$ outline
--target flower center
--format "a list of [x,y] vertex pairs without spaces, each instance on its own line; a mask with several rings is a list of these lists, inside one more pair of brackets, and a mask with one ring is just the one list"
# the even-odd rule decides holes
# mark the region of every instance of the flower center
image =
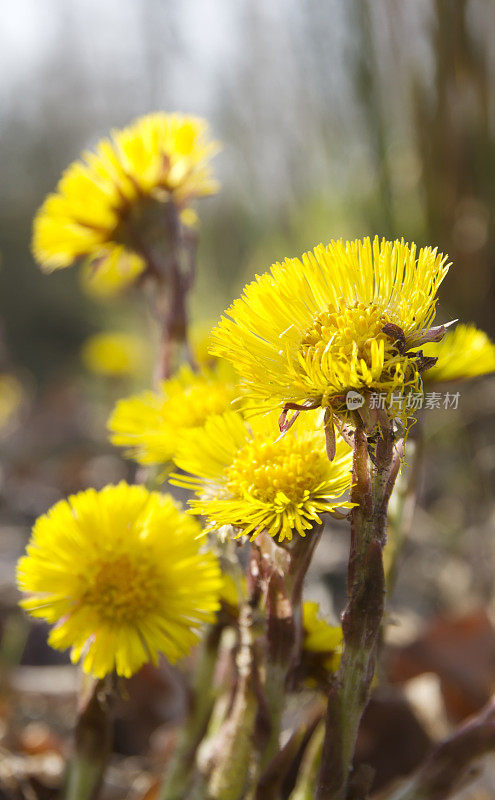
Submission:
[[156,607],[160,596],[160,586],[156,566],[151,559],[130,559],[128,555],[123,554],[96,562],[94,576],[89,578],[89,585],[84,594],[83,604],[91,606],[95,609],[102,619],[111,622],[135,622],[142,618]]
[[363,359],[369,366],[371,363],[371,342],[384,340],[385,346],[385,353],[392,355],[397,352],[392,339],[383,332],[384,325],[391,322],[390,317],[377,306],[373,304],[366,305],[357,301],[350,307],[342,299],[339,304],[339,309],[335,311],[322,311],[315,318],[312,325],[303,336],[301,343],[301,350],[305,356],[309,354],[322,357],[328,347],[339,357],[346,359]]
[[243,447],[228,470],[227,477],[227,491],[236,496],[248,494],[263,502],[273,502],[281,492],[294,504],[300,503],[315,491],[325,478],[327,462],[314,438],[296,439],[291,436],[274,443],[258,440],[254,440]]

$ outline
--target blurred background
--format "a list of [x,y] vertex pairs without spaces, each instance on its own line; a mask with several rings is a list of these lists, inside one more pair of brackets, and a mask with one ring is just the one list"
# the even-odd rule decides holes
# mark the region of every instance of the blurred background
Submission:
[[[41,692],[43,670],[66,659],[45,649],[42,629],[29,630],[16,608],[14,568],[34,518],[66,493],[128,477],[130,468],[106,442],[105,421],[114,399],[149,383],[150,365],[141,356],[142,372],[136,376],[97,374],[80,354],[87,337],[99,331],[122,331],[146,339],[150,326],[145,303],[134,295],[100,300],[84,291],[77,268],[43,276],[29,254],[32,216],[65,167],[110,130],[152,110],[181,111],[205,116],[223,146],[213,165],[223,187],[218,195],[200,203],[199,279],[192,300],[193,319],[214,321],[249,277],[287,255],[296,255],[329,238],[383,235],[439,246],[455,264],[441,289],[440,320],[458,317],[495,335],[495,91],[495,4],[483,0],[237,0],[20,0],[2,5],[0,111],[1,115],[0,278],[1,370],[15,379],[0,386],[0,603],[3,633],[0,655],[3,672],[21,660],[23,670],[15,672],[16,710],[0,697],[0,740],[3,732],[2,702],[6,718],[40,721],[47,715],[54,683],[46,677],[47,700]],[[457,719],[479,707],[495,684],[495,649],[492,632],[494,548],[493,478],[495,469],[495,384],[488,378],[463,387],[458,410],[429,413],[420,505],[416,512],[392,606],[399,642],[438,640],[435,625],[454,640],[455,657],[428,653],[418,669],[408,662],[400,680],[432,672],[445,689],[441,666],[458,676],[451,694],[459,704],[443,711]],[[317,597],[339,611],[347,544],[341,533],[331,538],[321,560]],[[68,725],[64,702],[73,703],[73,685],[69,676],[57,726],[62,733]],[[20,726],[18,748],[28,750]]]

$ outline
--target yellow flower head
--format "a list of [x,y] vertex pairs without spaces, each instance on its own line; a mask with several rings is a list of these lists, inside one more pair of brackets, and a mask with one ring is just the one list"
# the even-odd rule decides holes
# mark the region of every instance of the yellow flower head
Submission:
[[319,616],[319,603],[312,601],[305,601],[302,608],[304,637],[303,642],[303,652],[324,656],[324,668],[329,672],[336,672],[339,666],[343,647],[343,635],[341,626],[332,626]]
[[213,369],[205,369],[195,374],[190,367],[184,366],[175,377],[162,382],[160,392],[148,391],[118,401],[108,423],[112,444],[128,448],[125,455],[144,465],[163,465],[171,460],[186,429],[201,426],[210,415],[222,413],[240,393],[226,364]]
[[429,343],[424,348],[425,355],[437,357],[437,363],[425,374],[425,380],[429,383],[466,380],[495,372],[495,345],[484,332],[478,329],[473,325],[458,325],[454,330],[450,332],[438,343]]
[[109,281],[115,283],[115,270],[124,280],[133,278],[144,268],[140,256],[140,240],[145,239],[151,245],[164,226],[163,203],[173,202],[179,212],[196,197],[213,193],[217,190],[217,184],[212,178],[208,162],[217,146],[208,139],[206,122],[198,118],[176,114],[152,113],[137,120],[125,128],[113,131],[110,139],[103,139],[92,152],[83,153],[82,159],[70,165],[63,175],[54,193],[48,196],[35,217],[33,233],[33,254],[46,271],[67,267],[80,259],[85,259],[109,275]]
[[173,483],[196,491],[197,499],[190,501],[192,513],[204,515],[208,520],[207,530],[217,530],[224,525],[231,525],[239,529],[239,534],[249,534],[254,540],[263,530],[280,541],[291,540],[294,532],[305,536],[315,523],[319,523],[324,512],[350,508],[352,504],[343,498],[351,482],[351,449],[340,439],[334,461],[327,461],[324,450],[325,437],[321,429],[317,429],[308,415],[281,439],[275,442],[273,433],[277,418],[272,415],[253,417],[248,424],[238,412],[227,413],[208,419],[203,428],[185,432],[174,460],[191,477],[175,475]]
[[219,606],[218,596],[222,581],[217,559],[211,552],[201,552],[198,542],[199,526],[190,516],[185,514],[171,497],[122,482],[116,486],[108,486],[99,492],[89,489],[56,504],[48,513],[37,520],[27,552],[18,562],[17,579],[19,588],[29,595],[20,603],[30,614],[54,624],[48,642],[56,649],[71,648],[71,659],[75,663],[82,659],[83,670],[99,678],[114,671],[128,678],[146,662],[157,662],[158,653],[162,653],[172,662],[187,654],[198,638],[198,630],[203,623],[212,621]]
[[93,299],[103,301],[114,297],[134,284],[143,271],[144,263],[141,257],[127,250],[122,246],[115,245],[102,260],[86,260],[80,275],[80,282],[83,290]]
[[15,419],[24,398],[24,392],[22,386],[16,377],[9,373],[0,373],[0,431],[11,423]]
[[219,360],[209,352],[211,342],[210,337],[213,323],[209,322],[197,322],[192,325],[189,332],[189,337],[194,358],[197,364],[203,367],[212,366]]
[[248,395],[261,405],[282,408],[314,408],[319,406],[352,422],[345,400],[347,392],[399,394],[421,390],[421,372],[425,365],[420,353],[410,351],[444,330],[429,331],[435,315],[436,292],[448,269],[446,258],[434,249],[424,248],[417,253],[415,245],[368,238],[345,243],[341,240],[318,246],[314,251],[272,266],[270,270],[246,286],[241,297],[234,302],[212,334],[212,352],[233,361]]
[[82,358],[85,365],[89,370],[97,374],[112,376],[132,375],[139,367],[143,354],[142,342],[136,337],[129,334],[108,332],[96,334],[88,338],[82,347]]

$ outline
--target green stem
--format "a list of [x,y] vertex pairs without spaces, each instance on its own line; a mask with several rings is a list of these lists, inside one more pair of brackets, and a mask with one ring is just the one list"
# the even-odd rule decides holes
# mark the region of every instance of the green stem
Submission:
[[202,643],[194,682],[192,704],[189,716],[182,729],[176,751],[169,766],[159,795],[157,800],[183,800],[187,795],[187,791],[193,777],[193,771],[196,753],[206,731],[213,707],[215,696],[215,692],[213,680],[218,656],[218,650],[223,628],[219,623],[209,628]]
[[352,501],[358,504],[351,513],[351,539],[348,572],[348,602],[342,618],[344,649],[336,686],[330,691],[327,710],[325,739],[316,795],[316,800],[345,800],[360,720],[367,704],[376,661],[376,654],[384,608],[385,584],[382,555],[386,537],[387,507],[397,474],[400,461],[400,452],[394,448],[390,421],[386,420],[382,422],[382,436],[376,447],[374,465],[369,464],[367,437],[362,427],[357,426],[354,437],[353,476]]
[[290,796],[289,800],[311,800],[314,796],[314,789],[321,757],[325,733],[325,728],[323,720],[315,729],[308,743],[303,757],[296,784]]
[[[325,709],[324,698],[318,695],[316,699],[307,709],[302,719],[293,731],[285,744],[278,752],[259,779],[254,796],[255,800],[280,800],[284,782],[296,763],[301,762],[298,773],[302,779],[302,771],[309,769],[308,759],[313,760],[309,754],[313,752],[312,745],[316,729],[320,726],[322,733],[320,744],[320,752],[323,739],[324,727],[323,721]],[[312,789],[314,789],[316,774],[316,765],[313,765]]]
[[112,724],[113,718],[109,694],[105,682],[101,680],[93,683],[88,694],[84,699],[78,718],[75,730],[75,741],[73,754],[69,762],[64,796],[64,800],[94,800],[98,797],[104,774],[111,751],[112,741]]

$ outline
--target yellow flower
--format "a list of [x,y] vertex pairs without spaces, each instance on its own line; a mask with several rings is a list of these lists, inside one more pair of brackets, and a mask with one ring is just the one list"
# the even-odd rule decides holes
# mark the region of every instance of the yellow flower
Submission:
[[82,359],[88,369],[96,374],[116,376],[132,375],[138,368],[143,355],[143,349],[142,342],[136,337],[129,334],[108,332],[96,334],[88,338],[82,347]]
[[[415,245],[367,239],[350,242],[333,241],[327,246],[319,245],[314,251],[272,266],[270,270],[246,286],[241,297],[234,302],[212,334],[212,352],[231,360],[238,372],[247,394],[262,406],[290,409],[324,407],[327,411],[327,425],[334,413],[352,422],[345,400],[348,391],[386,393],[389,399],[394,394],[421,390],[421,372],[425,365],[420,353],[409,351],[434,337],[440,338],[444,328],[430,330],[435,315],[436,293],[448,269],[446,258],[434,249],[424,248],[417,253]],[[401,418],[406,417],[398,402],[394,409]]]
[[144,263],[140,257],[127,250],[122,246],[115,245],[104,259],[100,260],[87,260],[80,274],[80,279],[83,290],[94,299],[103,300],[113,297],[134,284],[143,271]]
[[197,322],[192,325],[189,332],[189,336],[192,353],[197,364],[202,367],[213,366],[218,359],[209,352],[210,344],[210,338],[212,327],[212,322]]
[[329,462],[324,453],[324,434],[307,415],[300,425],[292,429],[280,440],[274,442],[273,431],[277,419],[273,415],[253,417],[248,424],[238,412],[227,413],[208,419],[203,428],[184,432],[180,446],[174,460],[189,476],[174,475],[173,483],[196,491],[197,499],[190,501],[192,513],[204,515],[207,519],[207,530],[217,530],[224,525],[231,525],[239,529],[239,534],[249,534],[253,540],[264,530],[280,541],[291,540],[294,532],[303,536],[320,520],[323,513],[353,506],[343,498],[351,482],[352,453],[348,445],[339,440],[335,461]]
[[180,212],[196,197],[215,193],[218,184],[212,179],[208,162],[217,146],[208,140],[206,123],[198,118],[176,114],[152,113],[137,120],[124,129],[112,131],[111,138],[100,141],[94,152],[84,152],[81,160],[70,165],[61,178],[55,193],[49,195],[35,217],[33,233],[33,254],[46,271],[67,267],[80,259],[85,259],[95,267],[106,272],[109,283],[114,283],[117,268],[125,280],[135,276],[145,267],[140,257],[142,239],[151,247],[165,224],[163,204],[171,201]]
[[[81,282],[83,290],[90,296],[98,300],[104,300],[114,297],[134,284],[143,271],[144,265],[142,258],[123,246],[115,244],[107,256],[101,259],[87,259],[81,272]],[[180,212],[180,218],[184,226],[193,228],[197,220],[196,214],[193,209],[185,208]]]
[[128,448],[125,455],[144,465],[162,465],[170,461],[186,429],[203,425],[208,416],[225,411],[239,393],[226,364],[214,369],[205,369],[199,373],[194,373],[190,367],[184,366],[175,377],[163,382],[159,392],[147,391],[118,401],[108,422],[108,428],[111,433],[111,443]]
[[425,355],[439,358],[437,362],[426,374],[425,379],[429,383],[465,380],[495,372],[495,345],[484,332],[478,329],[473,325],[458,325],[454,330],[448,333],[440,343],[428,343],[424,348]]
[[29,595],[20,603],[30,614],[54,624],[48,642],[56,649],[70,648],[73,664],[82,659],[83,670],[99,678],[114,671],[128,678],[146,662],[157,663],[158,654],[163,653],[172,663],[187,653],[198,639],[198,630],[203,623],[212,621],[219,606],[218,595],[222,581],[216,557],[210,552],[201,552],[198,543],[199,525],[179,508],[171,496],[147,491],[143,486],[130,486],[123,482],[116,486],[108,486],[99,492],[89,489],[56,504],[48,513],[36,521],[26,555],[19,560],[17,574],[18,587]]
[[343,635],[341,626],[332,626],[319,616],[319,603],[312,601],[305,601],[302,608],[304,637],[303,642],[303,651],[316,654],[321,654],[325,657],[323,665],[328,672],[336,672],[339,666],[343,647]]
[[15,418],[24,398],[24,391],[19,381],[12,375],[8,373],[2,373],[0,376],[0,430],[7,426]]

